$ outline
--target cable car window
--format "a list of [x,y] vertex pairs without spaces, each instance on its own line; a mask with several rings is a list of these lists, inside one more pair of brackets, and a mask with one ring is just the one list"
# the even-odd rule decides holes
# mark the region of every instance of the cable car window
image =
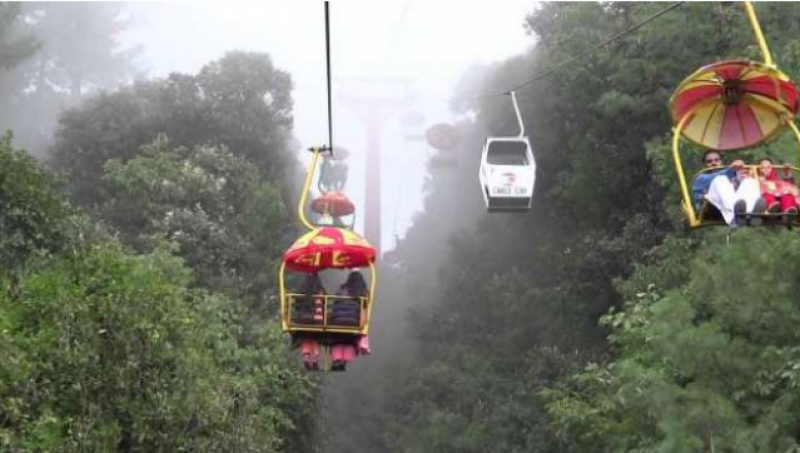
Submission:
[[492,165],[529,166],[527,155],[527,144],[523,142],[492,142],[487,153],[487,162]]

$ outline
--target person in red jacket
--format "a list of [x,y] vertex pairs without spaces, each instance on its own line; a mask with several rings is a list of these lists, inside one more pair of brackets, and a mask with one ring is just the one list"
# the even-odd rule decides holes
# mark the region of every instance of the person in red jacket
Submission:
[[767,158],[762,158],[759,162],[759,175],[761,182],[762,197],[766,200],[767,210],[770,213],[784,213],[788,219],[795,218],[798,213],[798,196],[800,196],[800,191],[796,185],[791,173],[791,167],[788,163],[784,165],[782,175],[772,163],[771,159]]

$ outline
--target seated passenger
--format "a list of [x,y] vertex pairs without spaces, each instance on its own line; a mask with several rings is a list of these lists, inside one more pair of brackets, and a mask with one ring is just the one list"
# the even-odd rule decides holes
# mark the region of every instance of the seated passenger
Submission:
[[308,275],[302,289],[297,293],[299,294],[294,300],[293,321],[302,324],[320,324],[323,322],[324,300],[325,291],[318,274],[314,273]]
[[761,218],[757,216],[752,218],[748,214],[763,214],[767,204],[761,197],[761,193],[759,181],[740,171],[744,169],[744,162],[740,160],[733,161],[729,167],[721,167],[722,164],[721,154],[713,149],[705,152],[703,157],[706,168],[712,168],[719,167],[719,169],[701,174],[695,180],[691,188],[693,204],[698,212],[702,207],[702,200],[706,200],[718,209],[726,223],[732,226],[736,225],[736,217],[744,218],[747,222],[756,225],[761,224]]
[[778,169],[772,166],[772,161],[768,158],[763,158],[760,162],[759,174],[761,181],[761,185],[762,195],[766,201],[767,209],[769,213],[784,213],[786,221],[791,221],[798,215],[798,203],[797,199],[800,195],[800,191],[796,185],[791,172],[791,167],[786,163],[783,168],[783,175],[779,175]]
[[[334,305],[331,316],[331,324],[361,326],[361,297],[369,297],[369,291],[361,272],[354,271],[349,274],[347,281],[341,286],[337,295],[351,297],[352,299],[339,300]],[[363,335],[356,335],[351,339],[338,341],[331,346],[332,371],[344,371],[347,364],[353,360],[357,354],[369,354],[368,339]]]
[[[293,321],[297,323],[312,324],[322,324],[324,319],[324,299],[325,291],[318,274],[314,273],[308,275],[299,296],[294,299],[294,314]],[[305,367],[310,370],[319,369],[320,345],[319,339],[314,332],[300,332],[292,335],[293,347],[300,347]]]

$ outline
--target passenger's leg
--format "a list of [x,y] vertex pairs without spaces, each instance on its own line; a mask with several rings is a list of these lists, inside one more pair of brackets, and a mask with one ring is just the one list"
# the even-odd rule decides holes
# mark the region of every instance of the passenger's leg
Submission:
[[762,195],[766,202],[767,211],[771,213],[776,213],[781,211],[781,202],[779,202],[774,194],[770,193],[763,193]]
[[342,347],[341,358],[346,364],[354,360],[356,356],[356,346],[353,344],[344,344],[340,346]]
[[798,206],[797,201],[794,195],[790,194],[787,194],[780,197],[781,207],[784,214],[784,221],[787,225],[791,226],[796,222],[798,215]]
[[705,198],[718,209],[723,218],[729,225],[733,223],[734,219],[734,205],[737,199],[737,194],[730,180],[725,175],[718,175],[712,180]]
[[791,209],[797,210],[797,205],[796,200],[794,196],[790,194],[787,194],[780,197],[780,207],[782,212],[787,212]]
[[367,335],[362,335],[359,337],[358,344],[358,353],[363,355],[367,355],[371,353],[371,351],[369,343],[369,339]]
[[736,200],[741,199],[745,201],[747,205],[747,212],[755,214],[763,214],[767,206],[760,207],[763,203],[758,203],[759,199],[762,197],[760,185],[759,181],[753,178],[746,178],[740,182],[739,186],[736,190]]
[[332,346],[330,352],[331,350],[330,356],[331,360],[335,362],[341,360],[342,360],[343,355],[342,353],[342,349],[340,344],[336,344]]

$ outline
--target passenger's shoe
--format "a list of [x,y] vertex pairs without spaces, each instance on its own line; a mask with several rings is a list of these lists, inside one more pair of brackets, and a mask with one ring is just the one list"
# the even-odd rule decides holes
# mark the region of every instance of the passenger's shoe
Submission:
[[747,208],[745,200],[737,200],[734,205],[733,211],[735,215],[733,224],[737,226],[743,225],[747,223],[747,214],[746,212]]
[[794,225],[797,219],[798,215],[798,208],[793,206],[794,207],[787,208],[784,214],[784,223],[788,226]]
[[767,212],[771,214],[775,214],[780,212],[781,208],[780,203],[776,202],[774,202],[767,208]]
[[748,224],[752,226],[759,226],[763,223],[763,219],[762,215],[765,213],[766,207],[766,201],[764,198],[760,198],[755,202],[753,210],[749,218]]
[[744,200],[737,200],[734,205],[734,213],[737,217],[744,216],[746,213],[747,208],[746,203]]
[[346,369],[346,362],[338,360],[335,360],[331,366],[331,371],[338,371],[336,372],[345,371]]

